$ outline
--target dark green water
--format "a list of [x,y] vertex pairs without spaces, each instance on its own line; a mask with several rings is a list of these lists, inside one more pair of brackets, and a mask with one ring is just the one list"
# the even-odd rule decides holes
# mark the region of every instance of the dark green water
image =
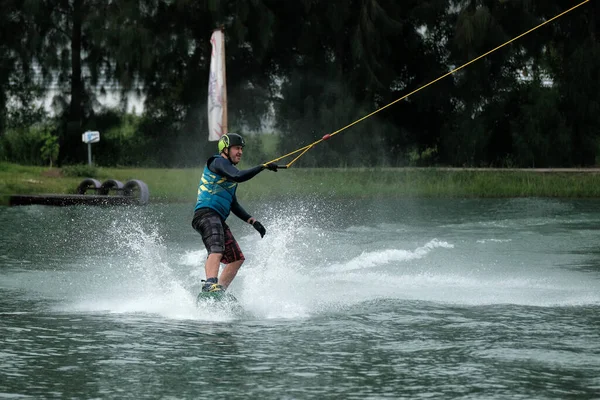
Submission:
[[230,224],[248,259],[231,289],[242,307],[195,305],[205,254],[198,234],[190,228],[191,206],[155,205],[143,208],[30,207],[0,208],[0,398],[262,398],[285,399],[314,398],[410,398],[589,399],[600,397],[600,201],[512,199],[505,200],[335,201],[312,200],[285,204],[244,204],[269,230],[263,240],[251,227],[231,219]]

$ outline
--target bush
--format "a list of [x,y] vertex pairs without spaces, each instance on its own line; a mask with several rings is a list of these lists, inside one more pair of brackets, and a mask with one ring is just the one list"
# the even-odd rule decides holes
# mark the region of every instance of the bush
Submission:
[[30,165],[44,165],[48,158],[44,159],[42,156],[42,149],[48,141],[49,136],[52,136],[56,128],[52,122],[45,122],[47,123],[36,124],[28,128],[17,128],[9,129],[4,135],[0,137],[0,160],[4,161]]
[[96,167],[85,164],[74,164],[76,165],[71,165],[61,168],[63,175],[69,177],[83,177],[94,178],[98,177],[98,170]]
[[421,152],[417,148],[413,148],[408,154],[409,164],[411,166],[425,167],[423,166],[431,166],[435,164],[435,161],[438,151],[436,146],[432,148],[430,146]]
[[45,133],[43,137],[44,143],[41,149],[41,156],[43,160],[48,161],[51,169],[54,163],[57,159],[59,154],[59,149],[60,147],[58,141],[58,137],[53,135],[49,133]]

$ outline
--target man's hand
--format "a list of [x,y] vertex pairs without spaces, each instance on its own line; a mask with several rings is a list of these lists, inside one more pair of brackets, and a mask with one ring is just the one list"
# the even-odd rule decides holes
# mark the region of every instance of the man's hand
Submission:
[[278,165],[274,163],[269,163],[264,165],[266,169],[270,170],[271,171],[277,172],[278,170]]
[[266,230],[263,225],[259,222],[255,220],[254,221],[252,224],[253,227],[260,233],[261,237],[262,239],[266,233]]

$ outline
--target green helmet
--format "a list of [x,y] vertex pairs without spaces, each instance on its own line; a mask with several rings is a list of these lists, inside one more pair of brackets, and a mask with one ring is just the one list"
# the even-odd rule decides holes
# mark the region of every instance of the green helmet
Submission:
[[218,142],[218,149],[220,154],[225,149],[234,146],[240,146],[244,147],[245,143],[244,139],[239,134],[233,133],[229,133],[222,136]]

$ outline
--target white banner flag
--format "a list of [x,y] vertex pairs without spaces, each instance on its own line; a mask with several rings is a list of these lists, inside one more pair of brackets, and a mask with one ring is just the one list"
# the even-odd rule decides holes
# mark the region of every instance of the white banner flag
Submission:
[[208,115],[209,141],[215,141],[219,140],[221,136],[227,133],[227,101],[225,55],[225,43],[223,31],[219,29],[214,31],[211,37],[211,44],[212,48],[208,92]]

